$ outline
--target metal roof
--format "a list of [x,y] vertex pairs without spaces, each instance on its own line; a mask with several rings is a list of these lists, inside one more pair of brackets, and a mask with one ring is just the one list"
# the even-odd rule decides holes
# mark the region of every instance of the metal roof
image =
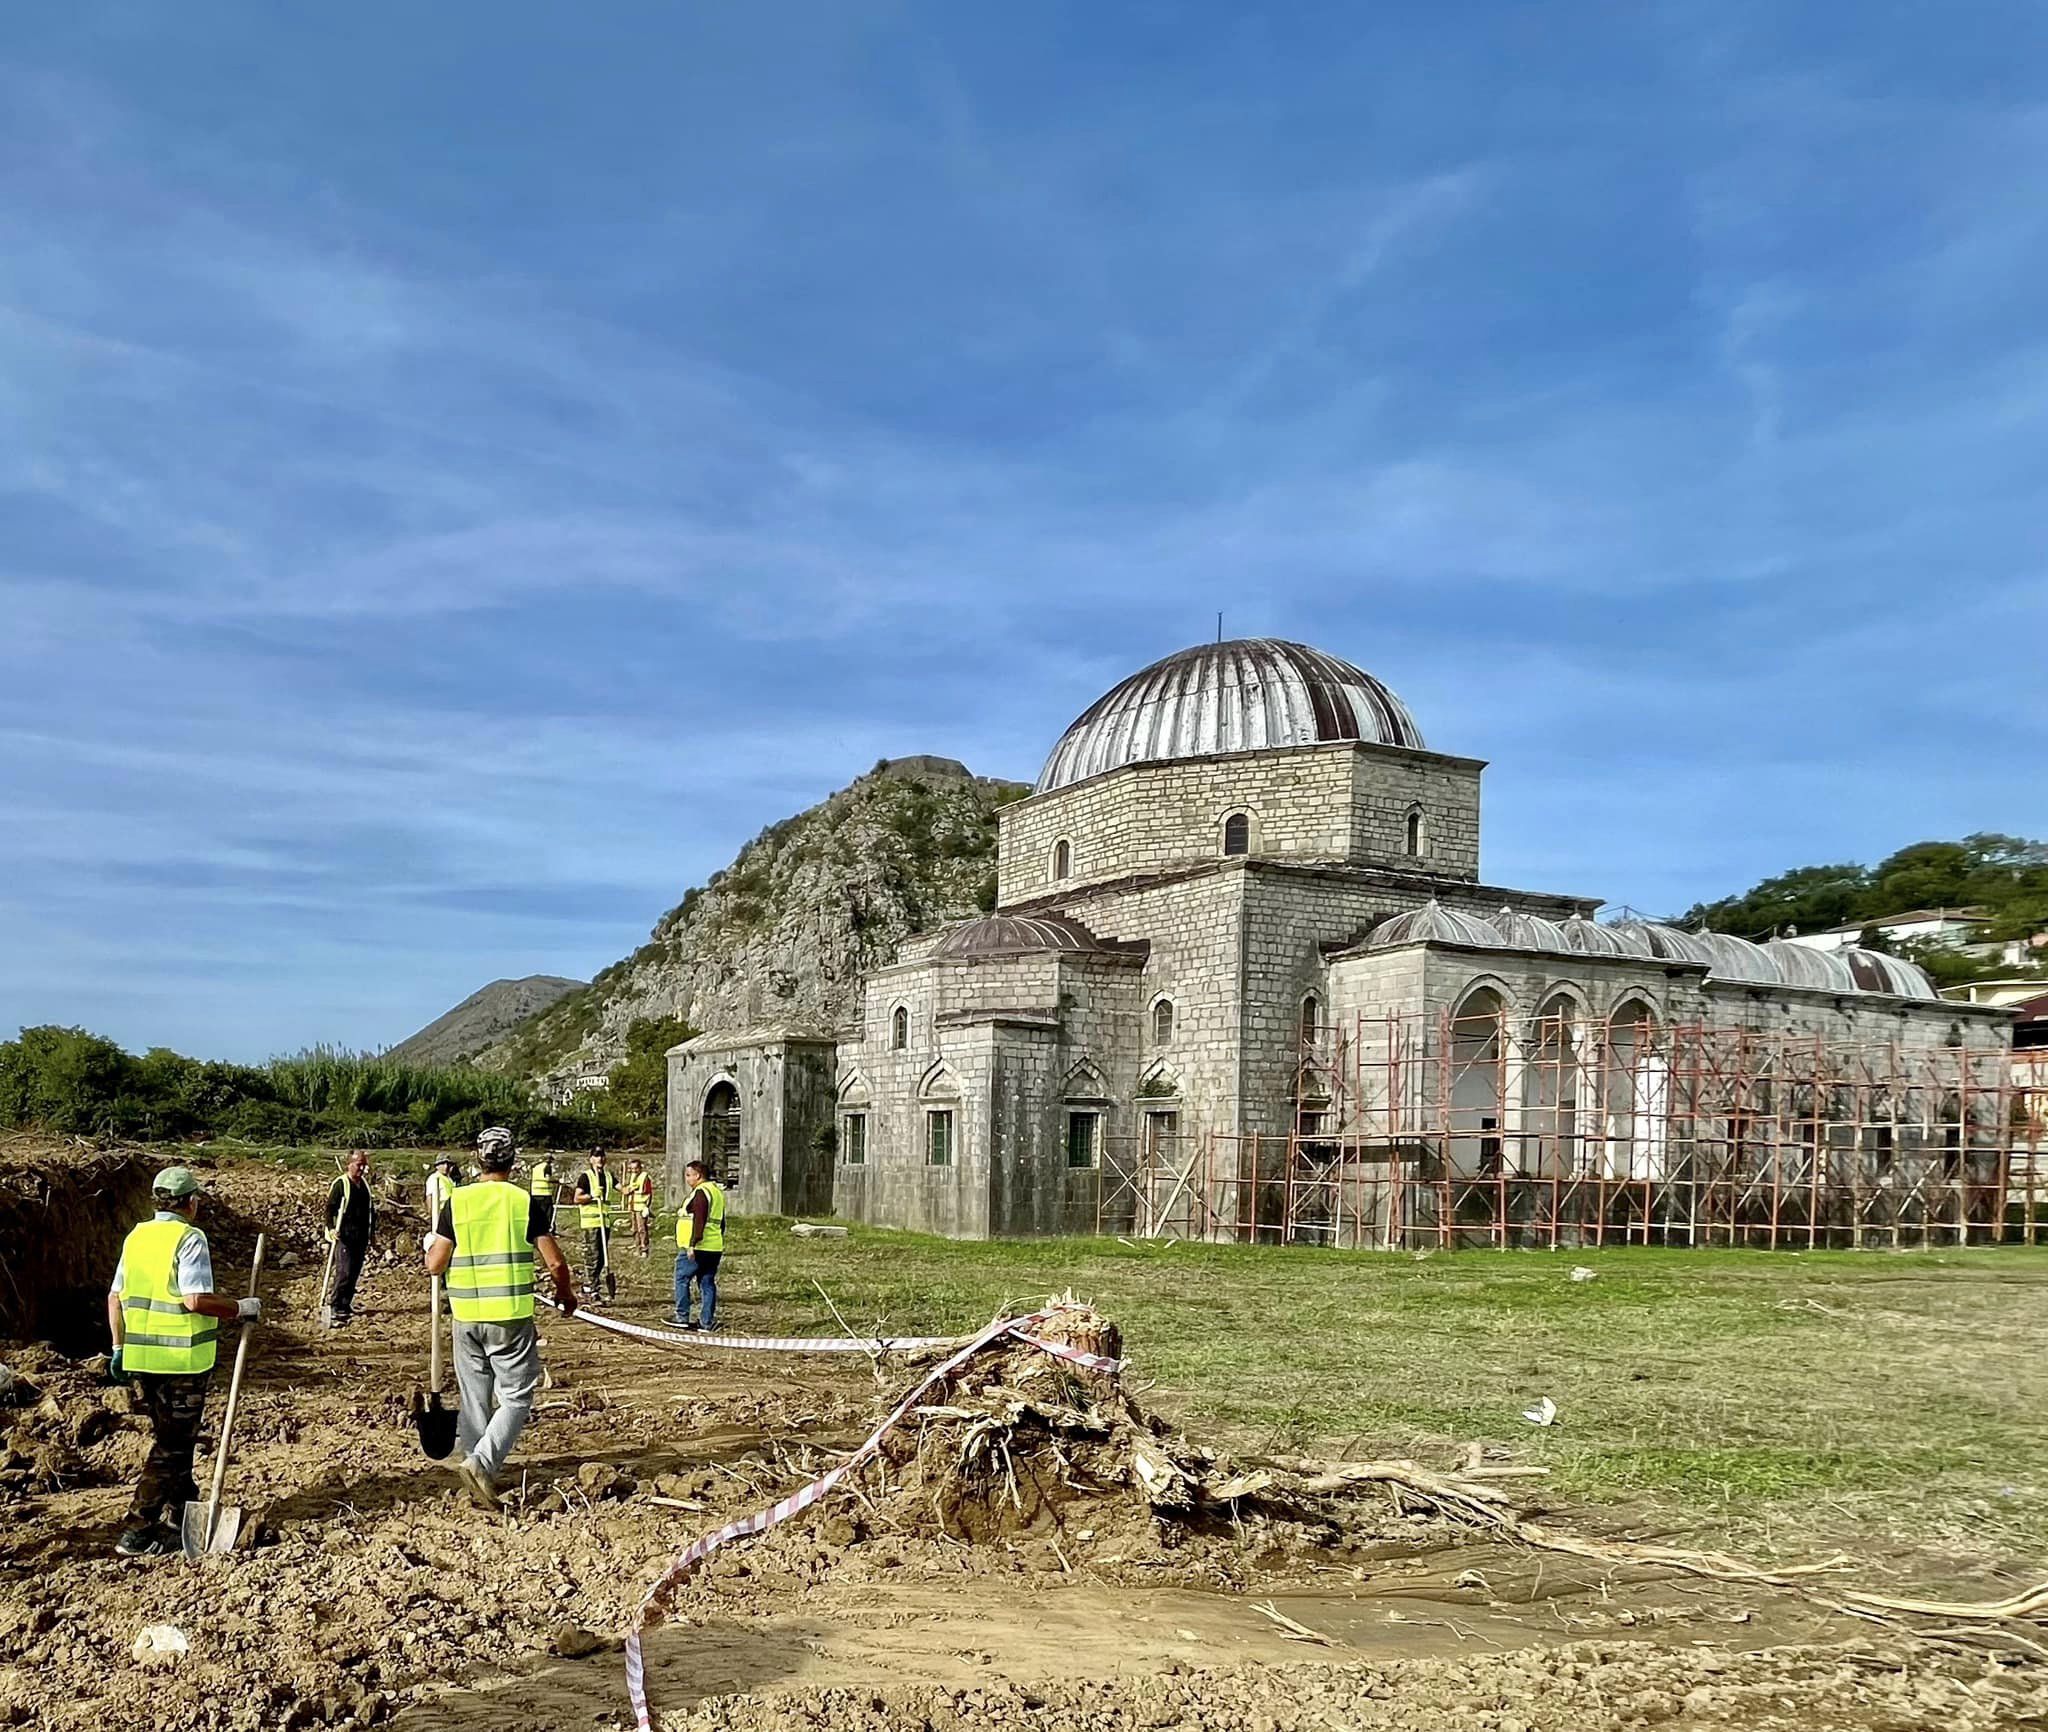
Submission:
[[1430,941],[1470,946],[1610,958],[1676,961],[1705,965],[1709,979],[1768,987],[1783,986],[1840,993],[1860,992],[1931,1001],[1938,996],[1927,976],[1912,963],[1885,954],[1852,948],[1830,953],[1782,941],[1758,944],[1726,933],[1686,930],[1634,919],[1603,926],[1576,915],[1557,923],[1505,907],[1487,920],[1432,902],[1382,922],[1365,940],[1366,949],[1381,950]]
[[1096,701],[1066,730],[1049,757],[1035,787],[1043,793],[1134,763],[1176,760],[1244,751],[1354,741],[1424,749],[1424,739],[1407,709],[1383,683],[1349,663],[1306,645],[1278,639],[1246,639],[1193,646],[1133,674]]
[[1365,947],[1373,950],[1386,949],[1412,943],[1432,941],[1487,948],[1509,948],[1502,934],[1491,921],[1448,907],[1432,899],[1421,907],[1389,918],[1369,933]]
[[1066,916],[994,914],[969,920],[942,934],[930,953],[933,960],[974,961],[1010,956],[1045,953],[1094,954],[1105,950],[1100,941],[1083,924]]

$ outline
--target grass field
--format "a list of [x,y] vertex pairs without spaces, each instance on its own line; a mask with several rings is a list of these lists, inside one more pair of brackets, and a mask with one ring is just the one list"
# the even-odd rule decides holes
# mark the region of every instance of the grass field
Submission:
[[[784,1221],[736,1221],[721,1294],[727,1330],[836,1333],[816,1281],[856,1326],[910,1333],[964,1330],[1008,1303],[1070,1289],[1118,1319],[1149,1402],[1230,1443],[1353,1455],[1446,1449],[1476,1438],[1553,1469],[1550,1496],[1570,1504],[1616,1506],[1616,1518],[1711,1534],[1768,1552],[1797,1552],[1827,1542],[2048,1563],[2048,1252],[2018,1249],[1814,1254],[1643,1250],[1405,1256],[1086,1239],[973,1244],[856,1228],[847,1240],[793,1238]],[[647,1266],[622,1258],[628,1284],[647,1302],[666,1291],[668,1251]],[[1557,1425],[1541,1430],[1519,1416],[1543,1394],[1557,1402]]]

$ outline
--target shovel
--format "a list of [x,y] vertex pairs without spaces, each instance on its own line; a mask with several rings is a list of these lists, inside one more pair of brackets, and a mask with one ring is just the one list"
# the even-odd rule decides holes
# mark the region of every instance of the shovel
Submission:
[[[245,1320],[240,1328],[227,1405],[216,1450],[210,1496],[205,1502],[187,1502],[182,1513],[182,1547],[185,1557],[196,1559],[209,1552],[232,1550],[241,1531],[243,1512],[239,1507],[223,1508],[220,1503],[253,1323]],[[266,1238],[260,1232],[256,1238],[250,1286],[252,1294],[259,1283]]]
[[423,1395],[416,1391],[412,1403],[413,1420],[423,1452],[429,1460],[446,1460],[456,1443],[458,1414],[443,1405],[441,1393],[441,1333],[439,1323],[441,1304],[441,1278],[431,1277],[430,1316],[430,1353],[429,1390]]
[[617,1279],[610,1260],[608,1230],[608,1211],[600,1216],[600,1252],[604,1266],[607,1302],[616,1301]]

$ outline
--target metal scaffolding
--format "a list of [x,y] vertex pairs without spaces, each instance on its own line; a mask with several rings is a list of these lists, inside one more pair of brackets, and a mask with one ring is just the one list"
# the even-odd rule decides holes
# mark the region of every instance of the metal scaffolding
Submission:
[[1662,1025],[1640,1004],[1602,1021],[1565,998],[1527,1019],[1482,993],[1454,1013],[1366,1015],[1303,1029],[1292,1127],[1285,1133],[1106,1138],[1092,1186],[1069,1192],[1073,1228],[1134,1236],[1383,1249],[1723,1245],[1808,1249],[2048,1240],[2048,1056],[1710,1025]]

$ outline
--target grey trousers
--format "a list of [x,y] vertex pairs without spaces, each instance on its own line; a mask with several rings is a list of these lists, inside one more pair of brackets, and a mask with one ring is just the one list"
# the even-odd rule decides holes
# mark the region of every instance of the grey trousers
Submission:
[[537,1328],[532,1320],[498,1323],[469,1323],[458,1320],[453,1323],[454,1363],[461,1398],[458,1425],[458,1446],[485,1477],[494,1481],[529,1418],[541,1383],[542,1369]]

